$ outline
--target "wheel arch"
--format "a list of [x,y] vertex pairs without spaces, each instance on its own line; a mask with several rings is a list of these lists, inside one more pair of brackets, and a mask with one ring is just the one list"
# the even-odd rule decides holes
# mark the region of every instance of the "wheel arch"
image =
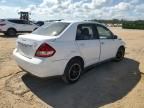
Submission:
[[68,62],[67,65],[73,60],[80,60],[82,64],[83,68],[84,68],[85,63],[82,57],[78,56],[76,56],[72,57]]
[[62,76],[62,80],[63,78],[64,82],[69,83],[73,83],[77,81],[80,77],[80,74],[78,78],[72,81],[73,80],[69,79],[69,74],[68,76],[69,72],[68,69],[70,65],[73,61],[74,60],[80,60],[81,64],[82,62],[82,68],[81,66],[82,70],[81,72],[83,72],[84,66],[84,61],[82,57],[78,56],[75,56],[71,58],[66,65],[64,72]]
[[115,57],[116,56],[120,48],[126,49],[125,48],[125,46],[124,45],[120,45],[117,49],[115,53]]
[[17,32],[16,28],[12,27],[11,27],[7,29],[7,31],[11,29],[15,30]]
[[120,46],[119,46],[118,50],[121,48],[125,49],[125,47],[126,46],[122,45]]

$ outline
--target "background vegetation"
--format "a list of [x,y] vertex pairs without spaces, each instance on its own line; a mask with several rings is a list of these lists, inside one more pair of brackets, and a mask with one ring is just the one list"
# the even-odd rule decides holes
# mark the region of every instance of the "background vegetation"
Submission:
[[99,20],[95,19],[91,21],[95,21],[106,24],[107,25],[111,24],[113,26],[120,26],[125,29],[143,29],[144,31],[144,20],[138,20],[134,21],[122,20],[117,19],[109,20]]

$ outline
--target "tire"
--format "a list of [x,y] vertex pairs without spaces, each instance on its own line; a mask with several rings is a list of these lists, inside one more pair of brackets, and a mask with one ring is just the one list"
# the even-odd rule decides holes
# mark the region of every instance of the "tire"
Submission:
[[74,59],[70,61],[67,65],[65,69],[64,74],[62,77],[62,79],[65,81],[63,82],[69,83],[73,83],[77,82],[80,78],[81,74],[83,70],[82,62],[80,60]]
[[117,61],[118,62],[123,60],[124,58],[125,52],[125,48],[124,47],[120,47],[117,52],[115,59],[115,61]]
[[16,36],[16,32],[17,33],[15,29],[8,29],[6,33],[8,36]]

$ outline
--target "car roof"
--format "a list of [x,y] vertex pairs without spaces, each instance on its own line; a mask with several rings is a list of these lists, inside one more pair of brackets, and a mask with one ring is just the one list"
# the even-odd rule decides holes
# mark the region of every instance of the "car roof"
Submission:
[[94,21],[83,21],[71,20],[61,20],[63,21],[59,21],[57,22],[62,22],[74,24],[85,23],[90,23],[97,24],[105,26],[105,24]]
[[7,18],[5,19],[2,20],[22,20],[24,19],[12,18]]

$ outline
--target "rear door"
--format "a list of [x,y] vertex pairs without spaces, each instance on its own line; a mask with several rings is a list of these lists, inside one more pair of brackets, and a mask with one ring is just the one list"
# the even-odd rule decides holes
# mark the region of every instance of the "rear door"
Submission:
[[101,25],[97,25],[97,29],[99,36],[101,48],[100,61],[102,61],[115,57],[115,56],[117,49],[117,42],[114,38],[114,36],[112,32],[107,28],[106,27]]
[[10,27],[14,27],[18,32],[23,30],[22,22],[19,20],[15,19],[12,19],[8,20],[10,23]]
[[35,26],[29,21],[23,20],[23,26],[24,30],[30,32],[32,31],[37,27]]
[[80,24],[79,26],[78,24],[76,38],[76,42],[78,46],[82,56],[83,56],[86,66],[88,66],[98,62],[99,61],[100,47],[100,42],[94,29],[94,24]]

